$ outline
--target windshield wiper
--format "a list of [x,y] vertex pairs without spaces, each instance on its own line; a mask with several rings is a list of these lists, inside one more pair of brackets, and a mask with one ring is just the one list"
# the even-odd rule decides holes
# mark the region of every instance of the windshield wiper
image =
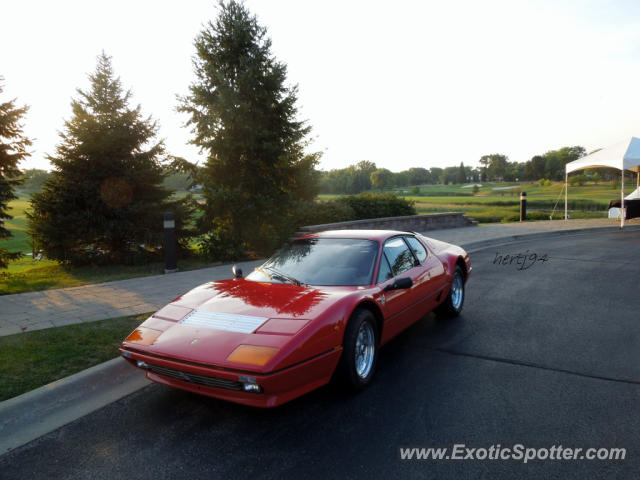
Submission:
[[253,269],[261,273],[271,280],[272,278],[272,276],[261,268],[262,267],[256,267]]
[[270,270],[274,275],[271,276],[274,278],[278,278],[289,281],[289,282],[298,286],[300,286],[304,285],[304,284],[295,278],[291,276],[282,273],[271,267],[263,267]]

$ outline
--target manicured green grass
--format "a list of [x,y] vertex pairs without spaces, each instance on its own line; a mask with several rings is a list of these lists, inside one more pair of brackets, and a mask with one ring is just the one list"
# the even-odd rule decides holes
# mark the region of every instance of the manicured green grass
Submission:
[[28,197],[21,197],[9,203],[10,208],[9,212],[14,218],[5,222],[5,227],[14,235],[7,240],[0,241],[0,246],[7,249],[10,252],[31,252],[31,248],[28,243],[29,238],[26,233],[27,221],[25,212],[29,205],[29,201]]
[[[532,220],[547,220],[555,206],[554,219],[562,218],[564,211],[563,183],[557,183],[542,188],[536,183],[525,183],[512,190],[492,190],[496,187],[509,186],[509,184],[493,184],[483,185],[477,194],[472,196],[452,196],[406,195],[405,198],[415,201],[417,213],[430,213],[450,211],[461,211],[482,223],[489,223],[509,221],[516,221],[519,210],[520,190],[527,193],[528,218]],[[608,201],[619,198],[619,189],[613,189],[610,185],[604,184],[597,185],[592,184],[579,187],[569,187],[569,206],[571,218],[605,218]],[[430,191],[431,186],[421,187],[421,193]],[[635,187],[630,186],[624,189],[629,194]],[[470,190],[457,187],[461,191],[467,192]]]
[[103,362],[118,356],[118,348],[123,339],[136,327],[147,318],[148,314],[138,315],[16,334],[0,338],[0,401],[8,399]]
[[[64,266],[54,261],[48,260],[35,261],[30,257],[25,257],[10,263],[8,269],[0,271],[0,295],[20,293],[57,288],[64,288],[96,283],[162,274],[164,270],[164,263],[154,263],[143,265],[124,266],[120,265],[108,266],[88,266],[73,268]],[[198,258],[178,260],[179,271],[185,271],[208,267],[216,264]]]

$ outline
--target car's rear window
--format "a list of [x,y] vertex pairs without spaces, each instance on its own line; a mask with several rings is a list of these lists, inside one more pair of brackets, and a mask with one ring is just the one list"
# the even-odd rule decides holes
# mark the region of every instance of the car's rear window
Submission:
[[363,239],[320,238],[296,239],[289,243],[268,260],[259,268],[247,276],[247,280],[260,281],[273,281],[285,283],[296,280],[304,284],[313,285],[336,286],[359,286],[371,284],[379,246],[376,241]]

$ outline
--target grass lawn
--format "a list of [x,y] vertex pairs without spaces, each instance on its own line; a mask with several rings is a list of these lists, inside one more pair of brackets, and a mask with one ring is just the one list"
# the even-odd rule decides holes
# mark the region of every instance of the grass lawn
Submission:
[[138,315],[16,334],[0,338],[0,401],[8,399],[103,362],[118,356],[118,348],[123,339],[136,327],[146,319],[149,314]]
[[16,200],[9,202],[9,214],[15,218],[5,222],[5,226],[14,236],[6,240],[1,241],[0,244],[10,252],[31,252],[31,248],[28,243],[29,238],[26,233],[27,221],[25,211],[29,205],[29,198],[21,196]]
[[[164,270],[164,263],[155,263],[144,265],[122,266],[88,266],[73,268],[64,267],[56,261],[46,260],[36,261],[29,257],[24,257],[10,263],[8,269],[0,271],[0,295],[20,293],[57,288],[64,288],[96,283],[162,274]],[[177,261],[180,271],[184,271],[207,267],[215,264],[202,259],[195,258]]]

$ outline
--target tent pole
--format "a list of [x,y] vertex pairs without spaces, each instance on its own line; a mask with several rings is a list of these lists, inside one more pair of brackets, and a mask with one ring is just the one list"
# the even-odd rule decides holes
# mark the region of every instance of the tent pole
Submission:
[[564,219],[567,220],[568,218],[568,173],[565,173],[565,212]]
[[624,225],[625,212],[624,207],[624,167],[621,171],[621,220],[620,229],[623,229]]

